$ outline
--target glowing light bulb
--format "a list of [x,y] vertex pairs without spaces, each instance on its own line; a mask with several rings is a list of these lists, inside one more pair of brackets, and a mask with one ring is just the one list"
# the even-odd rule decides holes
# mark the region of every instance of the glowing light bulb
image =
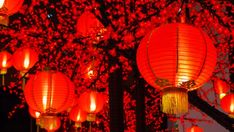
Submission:
[[7,61],[7,57],[8,56],[4,55],[2,63],[2,67],[6,67]]
[[96,100],[94,96],[94,94],[93,96],[91,92],[90,97],[90,102],[91,100],[90,107],[90,111],[92,112],[96,110]]
[[0,0],[0,8],[2,8],[4,4],[5,0]]
[[29,53],[26,53],[25,56],[24,63],[24,67],[26,70],[29,66]]

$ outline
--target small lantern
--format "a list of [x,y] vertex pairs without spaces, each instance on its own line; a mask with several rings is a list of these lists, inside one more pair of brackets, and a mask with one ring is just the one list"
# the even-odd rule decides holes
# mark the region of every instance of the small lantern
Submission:
[[79,102],[79,106],[80,104],[81,109],[88,113],[87,120],[88,121],[95,121],[96,115],[94,115],[102,110],[105,103],[105,100],[103,94],[100,93],[96,91],[90,90],[89,90],[80,95]]
[[85,37],[92,36],[97,36],[102,34],[105,30],[104,25],[103,27],[102,23],[94,16],[95,15],[89,12],[84,12],[79,18],[77,22],[77,25],[76,26],[78,34]]
[[34,77],[30,78],[25,87],[25,89],[24,93],[26,101],[31,108],[40,112],[44,114],[44,113],[49,114],[53,113],[58,113],[66,110],[73,105],[75,94],[74,89],[74,85],[70,80],[70,79],[60,72],[53,71],[49,70],[45,70],[47,71],[42,71],[37,73]]
[[186,132],[203,132],[203,129],[196,125],[194,125],[191,127],[186,129]]
[[226,81],[219,79],[215,79],[214,82],[214,89],[215,93],[219,95],[220,99],[222,99],[226,94],[229,90],[229,86]]
[[227,95],[222,98],[220,104],[222,109],[232,118],[234,118],[234,93],[231,93]]
[[38,55],[35,51],[30,48],[19,48],[13,55],[13,65],[15,68],[15,69],[19,70],[22,76],[31,68],[35,65],[34,64],[38,61]]
[[2,76],[2,85],[5,85],[5,80],[4,76],[7,72],[7,69],[12,66],[12,61],[11,54],[6,51],[2,51],[1,53],[0,51],[0,64],[1,62],[0,67],[0,73]]
[[9,21],[8,17],[13,14],[17,12],[18,12],[22,5],[24,1],[25,0],[0,0],[0,24],[2,24],[6,26],[8,25],[8,21]]
[[81,127],[81,123],[85,121],[87,118],[87,113],[81,109],[79,105],[78,105],[74,107],[73,107],[71,111],[70,110],[69,118],[73,121],[75,122],[75,126],[76,128],[80,128]]

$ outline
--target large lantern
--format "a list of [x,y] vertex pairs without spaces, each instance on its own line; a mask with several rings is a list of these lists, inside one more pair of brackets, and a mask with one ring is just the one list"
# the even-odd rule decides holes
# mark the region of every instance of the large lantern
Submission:
[[221,107],[230,117],[234,118],[234,94],[232,93],[231,93],[227,95],[222,98],[220,103]]
[[74,86],[70,79],[63,74],[59,72],[47,70],[46,71],[38,72],[34,77],[30,78],[25,87],[25,89],[24,93],[26,101],[31,108],[38,111],[42,113],[53,114],[61,112],[66,110],[72,105],[73,105],[75,93],[74,92]]
[[25,0],[0,0],[0,24],[6,25],[7,27],[8,23],[8,17],[13,14],[17,12],[21,7],[24,1]]
[[162,90],[162,112],[169,114],[180,114],[188,112],[188,97],[187,92],[198,88],[204,84],[209,78],[211,76],[216,64],[216,50],[208,36],[200,30],[192,26],[185,24],[177,24],[169,24],[163,25],[153,30],[148,34],[144,37],[139,46],[137,53],[137,62],[138,68],[141,74],[146,81],[152,86],[161,90]]
[[47,130],[49,132],[53,132],[59,129],[61,125],[61,122],[59,117],[53,116],[42,116],[40,119],[40,123],[39,123],[41,128],[43,128]]
[[104,31],[105,30],[103,25],[102,24],[94,15],[95,14],[93,14],[89,12],[84,12],[79,18],[77,22],[77,25],[76,26],[78,34],[84,36],[84,37],[91,36],[96,36],[102,34]]
[[226,94],[229,90],[229,86],[227,82],[223,80],[219,79],[215,79],[214,82],[214,89],[215,93],[219,95],[220,99],[222,99]]
[[22,73],[20,74],[23,75],[28,71],[28,70],[34,66],[34,65],[38,60],[38,54],[33,50],[29,48],[21,48],[17,50],[13,55],[13,66]]
[[203,129],[196,125],[194,125],[191,127],[186,129],[186,132],[203,132]]
[[96,91],[90,90],[88,91],[87,91],[80,95],[79,102],[79,106],[80,104],[81,109],[88,113],[87,120],[88,121],[94,121],[95,119],[95,114],[101,111],[102,110],[105,103],[105,100],[103,94]]
[[87,113],[81,109],[79,105],[78,105],[74,107],[73,107],[71,111],[70,110],[69,118],[73,121],[75,122],[75,126],[76,128],[81,127],[81,123],[85,121],[87,118]]

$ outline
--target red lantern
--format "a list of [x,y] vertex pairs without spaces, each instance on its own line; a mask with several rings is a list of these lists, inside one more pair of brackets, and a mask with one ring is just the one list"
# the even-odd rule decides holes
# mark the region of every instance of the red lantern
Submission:
[[8,23],[8,16],[9,16],[17,12],[18,12],[22,5],[24,1],[25,0],[0,0],[0,24],[6,25],[7,27]]
[[60,118],[59,118],[55,116],[42,116],[40,119],[40,123],[39,123],[41,128],[43,128],[47,130],[48,132],[52,132],[58,130],[60,128],[61,124]]
[[215,79],[214,82],[214,90],[217,95],[218,93],[221,100],[226,94],[229,90],[229,85],[227,84],[228,83],[223,80],[219,79]]
[[0,66],[1,72],[0,73],[2,74],[6,74],[7,73],[7,69],[12,66],[12,63],[11,54],[6,51],[2,51],[1,53],[0,51],[0,64],[1,62]]
[[81,127],[81,123],[85,121],[87,117],[87,113],[81,109],[79,105],[78,105],[74,107],[73,107],[71,111],[70,112],[70,116],[69,116],[71,120],[75,122],[75,127]]
[[77,22],[77,30],[78,34],[79,34],[85,37],[90,36],[96,36],[104,32],[104,27],[100,21],[94,16],[95,15],[89,12],[84,12],[79,18]]
[[70,79],[64,75],[62,73],[48,70],[46,71],[39,72],[27,82],[24,93],[26,101],[31,108],[38,111],[42,113],[58,113],[67,110],[72,104],[73,106],[73,99],[75,95],[74,90],[74,86]]
[[95,119],[95,114],[101,111],[102,110],[105,103],[105,100],[103,94],[100,93],[96,91],[90,90],[88,91],[87,91],[80,95],[79,102],[79,106],[80,104],[81,109],[88,113],[89,113],[87,119],[87,121],[94,121]]
[[34,65],[38,60],[38,54],[33,50],[29,48],[21,48],[17,50],[13,55],[13,65],[16,69],[20,71],[22,75],[26,73],[29,69],[33,67]]
[[233,118],[234,118],[234,94],[232,93],[231,93],[227,95],[222,98],[220,104],[222,109],[227,113],[228,113],[229,116]]
[[196,125],[195,125],[191,127],[186,129],[186,132],[203,132],[203,129],[199,127]]
[[185,24],[177,24],[169,24],[163,25],[153,30],[148,34],[144,37],[139,46],[137,53],[137,62],[138,68],[140,72],[143,77],[150,85],[154,87],[162,90],[162,112],[169,114],[180,114],[188,112],[188,99],[187,91],[196,89],[202,86],[209,78],[211,76],[216,64],[216,50],[208,36],[198,29],[192,26]]

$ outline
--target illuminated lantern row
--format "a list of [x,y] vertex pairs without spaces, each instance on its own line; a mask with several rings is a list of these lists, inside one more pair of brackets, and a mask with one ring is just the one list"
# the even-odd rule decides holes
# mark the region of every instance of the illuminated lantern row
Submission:
[[100,21],[94,16],[95,15],[89,12],[84,12],[79,18],[77,22],[77,25],[76,26],[78,34],[84,37],[92,36],[96,36],[101,34],[105,31],[104,27]]
[[158,89],[162,90],[162,112],[169,114],[182,114],[188,112],[188,98],[187,91],[194,90],[202,86],[209,78],[211,76],[216,64],[216,50],[208,36],[200,30],[190,25],[184,24],[174,23],[176,24],[169,24],[163,25],[153,30],[148,34],[144,37],[139,46],[137,53],[137,62],[138,68],[141,74],[146,81],[152,86]]
[[96,91],[90,90],[87,91],[81,94],[78,102],[79,102],[78,104],[80,105],[81,109],[88,113],[87,120],[88,121],[95,121],[96,115],[94,115],[102,110],[105,103],[105,100],[103,94]]
[[234,118],[234,94],[233,93],[229,93],[231,94],[228,94],[222,98],[220,103],[221,107],[230,117]]
[[191,127],[186,129],[186,132],[203,132],[203,129],[196,125],[194,125]]
[[227,82],[223,80],[219,79],[215,79],[214,82],[214,89],[215,93],[219,95],[220,99],[222,99],[226,94],[229,90],[229,86]]
[[79,105],[78,105],[74,107],[73,107],[71,111],[70,110],[69,118],[73,121],[75,122],[75,127],[77,128],[81,127],[81,123],[85,121],[87,118],[87,113],[81,109]]
[[8,25],[8,21],[9,21],[8,17],[13,14],[17,12],[18,12],[22,5],[24,1],[25,0],[0,0],[0,24],[2,24],[6,26]]
[[73,105],[74,101],[75,94],[74,91],[74,86],[70,79],[60,72],[53,71],[49,70],[45,70],[45,71],[38,72],[34,77],[30,78],[25,87],[24,93],[26,101],[31,108],[43,114],[55,114],[66,110]]
[[[2,77],[2,85],[6,85],[3,83],[5,82],[4,78],[4,74],[8,73],[7,72],[7,69],[13,65],[15,68],[15,69],[19,70],[22,76],[31,68],[35,65],[34,64],[38,61],[38,54],[36,52],[29,48],[24,47],[22,48],[17,49],[13,55],[13,56],[9,53],[6,51],[4,51],[0,52],[0,68],[1,72],[0,72],[3,76]],[[24,88],[25,78],[23,78],[22,88]]]

